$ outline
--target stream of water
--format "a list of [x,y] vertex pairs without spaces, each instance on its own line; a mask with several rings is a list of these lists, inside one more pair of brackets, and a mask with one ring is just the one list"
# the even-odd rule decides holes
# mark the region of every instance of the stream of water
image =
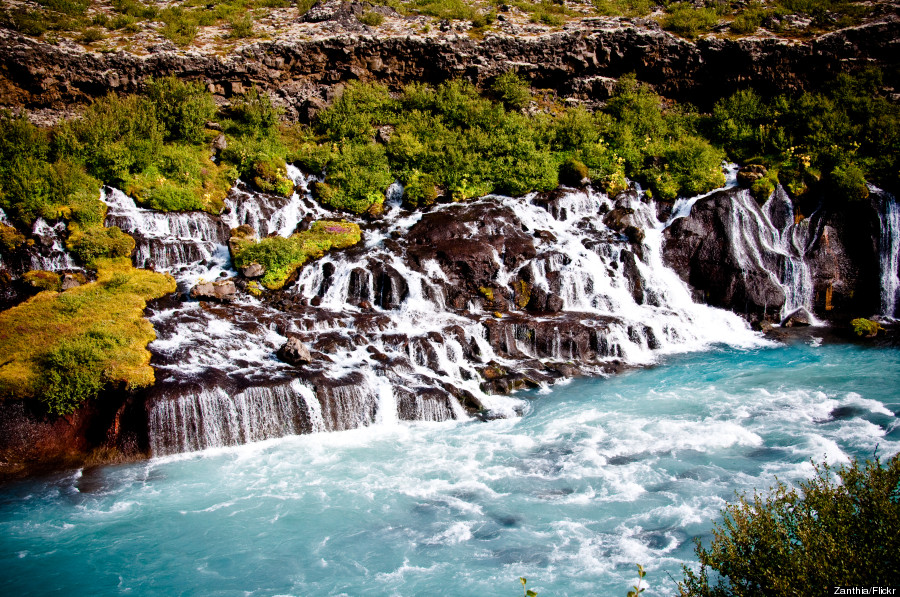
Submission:
[[841,463],[854,456],[891,455],[900,450],[899,351],[822,343],[814,337],[802,344],[744,349],[726,348],[665,358],[660,365],[605,379],[581,379],[529,397],[524,417],[487,422],[403,423],[386,419],[364,429],[290,437],[18,482],[0,487],[0,595],[450,595],[513,596],[521,593],[520,575],[543,597],[626,594],[639,562],[648,569],[649,595],[674,595],[682,564],[693,562],[692,537],[706,538],[723,505],[737,493],[770,486],[777,478],[791,483],[812,475],[810,459]]

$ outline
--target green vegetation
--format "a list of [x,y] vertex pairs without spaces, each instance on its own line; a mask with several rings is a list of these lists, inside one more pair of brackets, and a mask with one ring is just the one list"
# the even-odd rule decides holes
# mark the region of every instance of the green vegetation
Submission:
[[628,590],[627,597],[639,597],[641,593],[645,592],[645,588],[641,587],[641,584],[646,575],[646,573],[642,565],[638,564],[637,566],[638,572],[638,583],[633,586],[632,590]]
[[122,383],[131,388],[150,385],[154,377],[146,345],[156,337],[151,324],[142,317],[146,301],[174,291],[175,283],[170,276],[133,268],[129,259],[98,259],[95,263],[98,270],[97,281],[59,293],[52,290],[41,293],[20,305],[0,313],[0,353],[5,357],[0,369],[0,398],[36,398],[44,402],[50,413],[70,414],[85,400],[92,398],[108,383]]
[[[122,42],[131,34],[145,31],[181,46],[191,45],[205,27],[227,28],[227,32],[218,36],[223,41],[256,37],[260,35],[254,27],[255,20],[265,18],[273,8],[289,8],[291,18],[307,13],[314,0],[179,0],[158,6],[148,0],[116,0],[101,3],[88,0],[41,0],[35,8],[33,4],[12,6],[0,12],[0,25],[34,37],[45,36],[50,42],[63,33],[87,46],[116,36]],[[505,5],[517,9],[529,21],[559,28],[570,18],[599,15],[629,17],[646,17],[659,7],[665,11],[658,20],[668,31],[690,38],[713,31],[741,35],[754,34],[760,27],[785,36],[809,35],[855,25],[872,12],[876,5],[862,0],[776,0],[726,3],[721,0],[704,0],[692,3],[679,0],[594,0],[590,3],[566,2],[562,0],[512,0]],[[499,2],[483,0],[376,0],[371,4],[389,6],[403,16],[422,15],[438,20],[471,22],[470,36],[479,37],[495,23]],[[359,15],[360,22],[372,26],[380,26],[385,17],[373,9]]]
[[[699,544],[696,550],[701,566],[698,574],[686,568],[684,580],[679,584],[681,596],[727,597],[796,595],[813,587],[894,585],[900,573],[896,564],[896,554],[900,552],[900,455],[895,455],[884,464],[879,460],[854,463],[835,469],[827,465],[816,466],[816,475],[792,490],[780,482],[767,494],[745,498],[725,508],[724,521],[713,528],[713,539],[708,549]],[[719,578],[717,585],[711,582],[709,569],[715,570]]]
[[363,24],[371,26],[376,27],[380,25],[384,22],[384,16],[380,13],[373,10],[365,12],[358,17],[358,20]]
[[23,280],[35,288],[42,290],[48,290],[58,292],[61,287],[61,276],[54,272],[38,270],[33,270],[23,274]]
[[524,577],[520,577],[520,581],[522,585],[523,589],[524,597],[537,597],[538,593],[532,590],[527,589],[527,579]]
[[[396,178],[406,186],[405,202],[412,207],[430,205],[440,195],[457,201],[494,192],[519,196],[535,190],[544,191],[557,187],[561,164],[567,163],[562,176],[570,175],[572,164],[581,163],[578,169],[613,193],[624,188],[626,175],[639,180],[665,201],[678,195],[707,191],[724,183],[721,165],[724,154],[698,135],[699,116],[690,112],[665,109],[660,98],[632,78],[623,78],[606,112],[593,114],[581,108],[553,107],[554,113],[526,116],[517,109],[532,97],[528,85],[514,73],[505,73],[492,85],[493,102],[467,82],[454,81],[435,87],[418,84],[408,85],[398,98],[392,98],[385,87],[375,84],[351,84],[299,139],[295,157],[306,170],[326,173],[325,182],[315,185],[315,195],[324,205],[357,213],[378,213],[387,186]],[[376,131],[385,127],[392,129],[389,140],[376,141]]]
[[851,321],[851,326],[857,335],[857,336],[870,338],[875,336],[884,329],[878,322],[864,318],[858,318]]
[[244,238],[240,234],[233,236],[231,245],[235,267],[242,268],[255,263],[262,265],[266,271],[260,282],[265,287],[271,289],[281,288],[294,273],[310,259],[322,257],[327,250],[345,248],[360,242],[361,232],[358,225],[354,223],[329,221],[317,221],[306,231],[287,237],[268,237],[257,242]]
[[730,158],[740,163],[762,163],[777,171],[777,179],[795,196],[804,195],[810,188],[819,188],[835,205],[868,197],[867,180],[894,189],[900,182],[900,165],[897,148],[900,143],[900,107],[878,94],[881,87],[881,73],[869,69],[855,76],[840,74],[825,92],[764,98],[752,90],[740,91],[716,103],[710,123],[710,136],[725,148]]

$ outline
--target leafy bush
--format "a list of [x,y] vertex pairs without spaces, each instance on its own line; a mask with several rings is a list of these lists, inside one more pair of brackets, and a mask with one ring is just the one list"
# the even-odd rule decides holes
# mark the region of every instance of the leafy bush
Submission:
[[26,243],[26,238],[14,227],[3,224],[0,224],[0,253],[8,253],[17,249]]
[[522,78],[513,71],[507,71],[497,77],[491,87],[491,89],[497,99],[501,102],[509,109],[520,110],[528,106],[531,99],[531,90],[529,84]]
[[862,200],[868,197],[869,193],[864,172],[857,164],[851,162],[847,164],[837,166],[830,172],[830,179],[834,191],[838,198],[853,202]]
[[580,186],[583,179],[588,177],[589,172],[587,166],[578,159],[570,158],[561,164],[559,171],[559,182],[568,186],[576,187]]
[[[879,460],[863,462],[855,461],[836,470],[827,465],[816,466],[816,475],[793,490],[780,482],[765,495],[755,494],[725,508],[723,522],[714,526],[711,547],[697,546],[696,552],[701,565],[699,574],[685,568],[684,580],[679,584],[681,596],[706,596],[793,595],[813,587],[894,585],[900,577],[895,555],[900,552],[900,455],[895,455],[884,464]],[[709,568],[719,573],[719,584],[710,584]]]
[[229,20],[230,32],[229,37],[236,39],[248,38],[254,36],[254,21],[252,15],[248,14],[245,14],[240,17],[234,17]]
[[234,99],[231,109],[231,115],[236,126],[235,133],[256,139],[271,138],[277,131],[282,111],[273,105],[268,95],[261,93],[255,87]]
[[66,244],[67,249],[81,262],[90,266],[98,259],[107,258],[129,257],[136,246],[133,238],[123,232],[117,227],[105,227],[98,225],[83,227],[73,222],[70,226],[70,234]]
[[437,188],[431,175],[427,174],[423,174],[414,169],[405,183],[403,199],[406,204],[412,208],[423,207],[433,205],[436,200],[438,195]]
[[215,116],[216,107],[212,97],[201,82],[183,82],[172,75],[161,79],[150,78],[147,83],[146,95],[154,105],[156,115],[165,130],[165,138],[169,141],[183,141],[189,143],[201,143],[205,141],[205,124]]
[[263,191],[276,193],[285,196],[289,196],[292,194],[294,187],[293,181],[287,176],[286,164],[283,160],[277,159],[259,161],[254,165],[253,172],[254,176],[253,181],[256,187]]
[[387,110],[391,102],[386,86],[379,84],[365,84],[351,82],[336,101],[329,108],[318,115],[316,123],[316,130],[336,143],[345,139],[358,142],[373,138],[375,131],[375,123],[388,120]]
[[378,12],[373,10],[369,10],[358,16],[358,20],[363,24],[375,27],[379,26],[384,23],[385,18],[382,14]]
[[384,200],[384,193],[393,180],[384,147],[375,143],[355,144],[345,143],[332,153],[326,169],[326,183],[335,189],[334,195],[321,195],[319,199],[326,206],[359,214],[381,206]]

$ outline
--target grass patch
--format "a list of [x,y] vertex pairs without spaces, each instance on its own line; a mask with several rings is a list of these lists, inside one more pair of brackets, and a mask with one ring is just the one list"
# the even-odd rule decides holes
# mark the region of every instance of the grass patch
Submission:
[[256,263],[263,265],[267,271],[260,281],[263,286],[270,289],[282,288],[289,278],[309,260],[322,257],[328,250],[345,248],[360,242],[361,233],[357,224],[345,222],[325,221],[317,221],[306,231],[287,237],[268,237],[257,242],[238,238],[232,238],[233,259],[236,267],[241,268]]
[[50,291],[42,292],[20,305],[0,313],[0,353],[5,357],[0,369],[0,398],[40,399],[51,413],[68,414],[93,397],[107,384],[123,384],[130,389],[153,384],[154,375],[146,345],[156,337],[152,325],[142,317],[146,301],[174,291],[176,283],[170,276],[133,268],[128,259],[97,260],[98,280],[60,293]]

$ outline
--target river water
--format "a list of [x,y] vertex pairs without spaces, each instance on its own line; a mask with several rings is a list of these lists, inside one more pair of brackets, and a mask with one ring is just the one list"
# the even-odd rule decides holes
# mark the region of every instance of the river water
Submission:
[[723,505],[737,493],[770,486],[777,478],[791,483],[812,475],[811,459],[837,463],[878,452],[883,458],[900,451],[899,351],[819,342],[815,337],[791,345],[741,349],[727,348],[667,357],[659,365],[606,379],[582,379],[530,397],[524,417],[487,422],[389,423],[354,431],[305,435],[23,481],[0,487],[0,595],[446,595],[511,596],[521,594],[520,575],[542,596],[624,595],[635,579],[636,563],[648,569],[649,595],[674,595],[682,564],[693,562],[693,537],[706,538]]

